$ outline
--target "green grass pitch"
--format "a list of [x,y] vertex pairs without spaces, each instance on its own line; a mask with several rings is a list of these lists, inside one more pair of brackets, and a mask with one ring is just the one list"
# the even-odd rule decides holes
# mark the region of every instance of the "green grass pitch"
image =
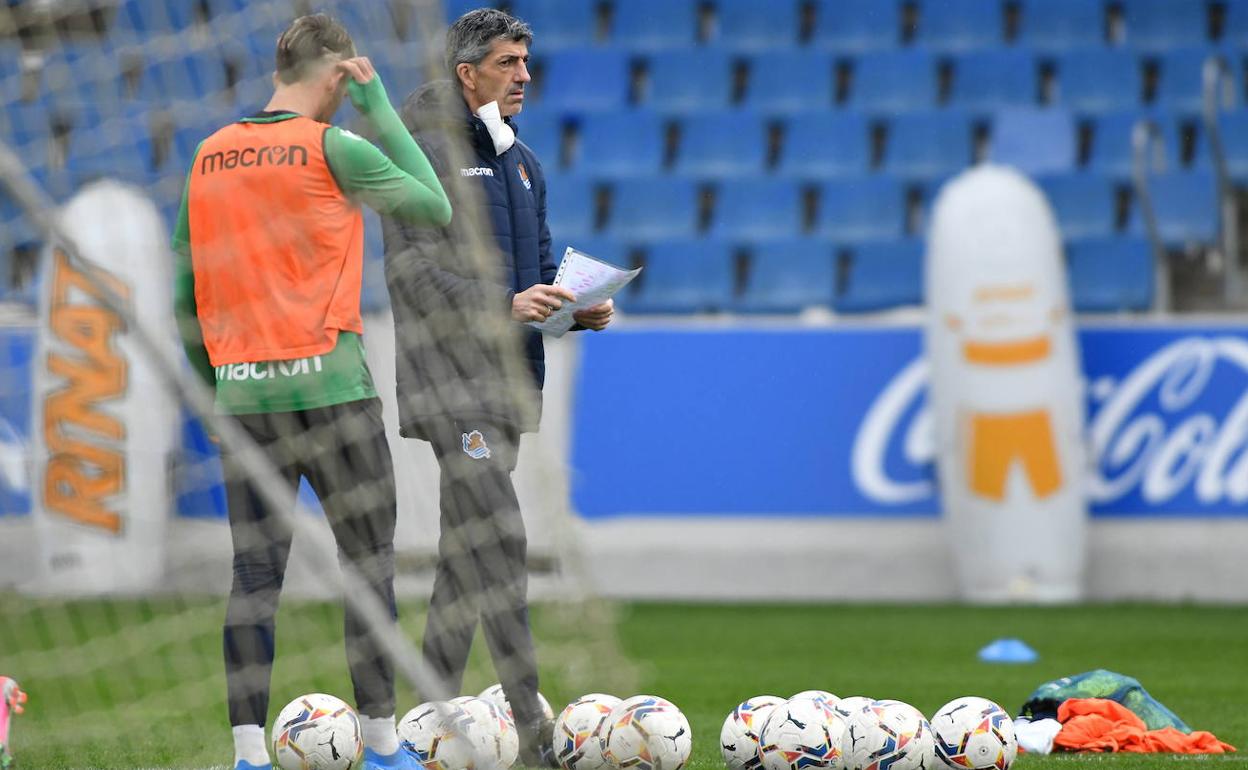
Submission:
[[[624,604],[615,609],[622,649],[575,667],[566,651],[574,649],[578,618],[548,606],[535,608],[535,628],[543,664],[543,691],[556,707],[590,690],[611,691],[622,667],[634,671],[636,691],[661,695],[677,703],[689,717],[694,737],[691,770],[719,770],[718,732],[724,716],[739,700],[761,693],[785,695],[808,688],[907,700],[929,715],[947,700],[970,693],[995,699],[1013,714],[1036,684],[1100,666],[1132,675],[1195,728],[1208,730],[1244,750],[1248,742],[1248,608],[1139,605],[974,608],[958,606]],[[27,713],[14,719],[13,748],[20,769],[49,770],[225,767],[232,755],[223,700],[219,627],[224,605],[219,601],[39,603],[0,594],[0,673],[17,677],[31,697]],[[286,602],[281,611],[272,713],[295,695],[320,689],[351,699],[341,644],[341,612],[335,603]],[[1220,757],[1062,755],[1020,758],[1018,766],[1150,768],[1195,762],[1246,768],[1248,754]],[[1003,635],[1021,637],[1040,652],[1040,661],[1025,665],[987,665],[975,660],[978,647]],[[494,681],[479,639],[464,688],[472,694]],[[419,635],[422,607],[404,606],[404,628]],[[399,712],[416,704],[414,694],[400,687]]]

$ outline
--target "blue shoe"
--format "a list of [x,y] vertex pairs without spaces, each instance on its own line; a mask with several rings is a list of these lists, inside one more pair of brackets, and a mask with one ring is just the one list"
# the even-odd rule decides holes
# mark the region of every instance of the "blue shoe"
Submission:
[[268,763],[261,765],[255,765],[243,760],[241,760],[235,765],[234,770],[273,770],[273,765]]
[[402,749],[390,755],[381,755],[370,749],[365,748],[363,770],[426,770],[424,765],[419,762],[415,757]]

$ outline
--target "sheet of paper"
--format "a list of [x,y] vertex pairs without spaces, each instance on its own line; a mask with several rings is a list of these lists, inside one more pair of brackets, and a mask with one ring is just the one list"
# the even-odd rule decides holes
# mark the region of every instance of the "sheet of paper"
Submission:
[[604,303],[632,280],[642,269],[625,270],[593,257],[572,247],[567,247],[554,284],[569,289],[577,298],[576,303],[566,303],[543,322],[529,322],[532,326],[551,336],[560,337],[575,325],[574,313]]

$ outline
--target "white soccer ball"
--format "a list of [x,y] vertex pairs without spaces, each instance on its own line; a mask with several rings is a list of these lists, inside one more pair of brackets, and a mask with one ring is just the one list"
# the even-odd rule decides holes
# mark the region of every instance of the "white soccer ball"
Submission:
[[846,770],[925,770],[934,766],[934,742],[930,725],[921,712],[904,702],[893,700],[878,700],[868,709],[855,712],[846,725],[846,735],[843,741],[843,759]]
[[558,763],[566,770],[600,770],[607,765],[602,755],[601,730],[613,708],[622,701],[618,698],[608,694],[594,693],[579,698],[566,706],[555,720],[552,744]]
[[692,747],[690,727],[686,718],[681,711],[667,700],[653,696],[635,696],[622,702],[613,709],[601,729],[602,755],[608,766],[617,770],[680,770],[689,759]]
[[481,745],[483,767],[479,766],[476,770],[489,770],[494,767],[506,770],[514,765],[518,758],[519,748],[519,736],[511,719],[494,703],[479,697],[467,696],[459,696],[451,701],[462,708],[473,720],[478,729],[474,732]]
[[814,690],[805,690],[795,694],[789,699],[804,698],[808,698],[825,701],[829,706],[833,706],[840,701],[840,698],[831,692],[824,690],[812,689]]
[[751,770],[758,767],[759,731],[771,710],[776,706],[785,703],[785,699],[776,696],[760,695],[748,699],[739,704],[726,718],[721,729],[720,746],[725,763],[729,770]]
[[481,727],[477,726],[472,717],[457,704],[443,701],[424,703],[410,710],[399,722],[397,729],[401,748],[414,757],[429,770],[478,770],[478,766],[485,763],[482,750],[484,743],[480,736]]
[[948,767],[969,770],[1008,770],[1018,753],[1013,720],[999,705],[990,700],[972,695],[953,700],[938,710],[930,722],[934,735],[935,753]]
[[804,697],[791,699],[773,708],[761,729],[759,755],[764,770],[798,770],[819,769],[842,770],[842,741],[845,730],[845,723],[827,708],[825,700]]
[[272,729],[272,746],[279,766],[284,770],[349,770],[360,761],[364,749],[359,720],[355,711],[341,699],[322,693],[313,693],[296,698],[281,710]]
[[875,701],[871,698],[863,696],[851,696],[842,698],[832,705],[832,709],[841,720],[845,722],[847,729],[852,718],[871,709]]
[[[514,716],[501,684],[496,683],[482,691],[477,697],[490,701],[501,708],[514,725]],[[545,719],[554,719],[554,712],[546,698],[538,691],[537,697]]]

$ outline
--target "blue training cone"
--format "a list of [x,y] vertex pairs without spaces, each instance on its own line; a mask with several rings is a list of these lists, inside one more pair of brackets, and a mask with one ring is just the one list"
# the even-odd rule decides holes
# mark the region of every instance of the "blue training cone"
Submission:
[[978,653],[979,660],[990,663],[1032,663],[1038,659],[1038,653],[1021,640],[1014,638],[1002,638],[994,641],[982,648]]

